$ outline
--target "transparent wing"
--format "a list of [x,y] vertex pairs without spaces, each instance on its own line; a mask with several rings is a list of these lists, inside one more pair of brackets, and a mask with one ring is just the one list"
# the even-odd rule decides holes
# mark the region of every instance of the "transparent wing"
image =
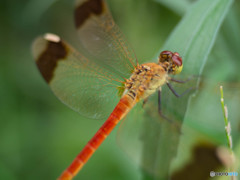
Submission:
[[[178,140],[181,134],[181,127],[182,121],[184,117],[185,109],[182,109],[180,103],[186,103],[188,98],[194,92],[190,92],[184,96],[180,98],[176,98],[170,90],[165,85],[162,87],[161,100],[161,105],[162,113],[173,122],[168,121],[160,116],[158,112],[158,94],[157,92],[150,96],[145,105],[143,107],[143,102],[139,102],[129,114],[122,124],[119,129],[118,141],[121,147],[132,157],[135,162],[139,163],[144,170],[151,174],[158,176],[160,176],[157,168],[154,164],[158,157],[161,158],[159,153],[165,154],[166,158],[164,162],[165,163],[164,167],[167,168],[170,162],[170,156],[174,157],[175,153],[173,149],[175,149],[175,144],[167,144],[171,141],[174,142]],[[192,86],[197,79],[193,77],[192,82],[188,82],[184,84],[177,84],[174,87],[177,91],[180,94]],[[162,169],[161,173],[163,177],[168,173],[167,169]],[[172,136],[165,137],[168,131]],[[168,152],[163,152],[167,149],[168,147]],[[190,77],[187,75],[186,79]],[[144,151],[148,151],[147,153]]]
[[[175,144],[179,139],[181,134],[178,129],[177,125],[173,123],[172,124],[165,120],[161,119],[158,113],[157,100],[157,96],[154,96],[154,98],[151,98],[143,108],[141,102],[130,112],[126,119],[120,127],[119,132],[118,138],[118,142],[123,149],[129,156],[132,159],[138,164],[139,164],[143,171],[150,176],[165,179],[168,175],[170,164],[172,159],[176,154],[175,150],[176,150]],[[171,136],[166,137],[166,132],[171,132]]]
[[97,62],[100,58],[102,64],[112,69],[119,74],[129,79],[132,70],[136,65],[137,59],[133,50],[128,44],[125,38],[118,27],[113,20],[112,17],[104,0],[77,0],[76,5],[74,16],[75,20],[75,24],[79,37],[80,41],[82,45],[88,53],[89,58],[91,55]]
[[[224,95],[227,100],[227,104],[231,112],[230,114],[231,118],[232,134],[236,134],[238,131],[240,114],[238,109],[234,107],[239,107],[239,100],[240,96],[239,89],[239,85],[232,83],[220,82],[217,80],[208,80],[201,78],[202,80],[197,94],[189,101],[189,97],[192,93],[187,94],[180,98],[175,98],[168,88],[163,87],[162,109],[164,114],[174,122],[171,123],[158,115],[158,103],[157,94],[153,94],[143,108],[140,101],[128,115],[119,128],[117,140],[121,147],[129,156],[133,160],[140,165],[143,171],[148,175],[145,176],[152,176],[158,179],[170,179],[167,177],[179,175],[179,172],[183,167],[190,168],[190,165],[196,165],[200,168],[204,168],[200,161],[195,164],[191,163],[194,157],[188,157],[192,150],[193,152],[195,146],[201,146],[202,143],[209,144],[218,144],[221,135],[221,143],[225,145],[226,141],[224,124],[224,120],[220,103],[220,94],[219,89],[220,83],[224,88]],[[180,87],[175,86],[179,93],[195,83],[193,82],[188,82],[191,84],[181,84],[183,89],[180,91]],[[186,114],[182,107],[182,103],[189,103]],[[204,171],[204,169],[198,169],[197,172],[200,173]],[[212,159],[214,155],[209,154]],[[170,101],[171,97],[174,101]],[[174,174],[175,170],[178,174]],[[211,160],[209,159],[209,165]],[[210,168],[214,169],[214,166]]]
[[115,72],[105,68],[91,61],[76,51],[57,36],[52,34],[48,34],[43,37],[36,39],[33,45],[33,52],[36,63],[42,75],[49,85],[54,93],[60,100],[71,108],[85,116],[98,119],[108,116],[111,112],[119,99],[117,94],[118,92],[117,88],[122,85],[120,80],[121,78]]

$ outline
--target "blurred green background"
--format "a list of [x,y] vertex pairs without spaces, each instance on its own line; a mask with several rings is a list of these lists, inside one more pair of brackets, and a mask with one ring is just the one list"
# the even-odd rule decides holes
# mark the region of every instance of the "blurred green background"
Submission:
[[[32,0],[12,1],[2,0],[0,4],[0,63],[0,173],[0,179],[14,180],[19,179],[23,180],[42,179],[56,179],[69,164],[98,129],[105,120],[91,120],[84,118],[61,103],[53,94],[38,72],[31,54],[31,43],[38,36],[47,32],[58,34],[71,44],[77,46],[76,34],[73,23],[73,14],[74,2],[67,0]],[[226,102],[229,106],[229,118],[234,120],[233,135],[233,141],[236,146],[239,142],[240,120],[239,110],[240,92],[239,75],[240,59],[240,2],[236,0],[224,22],[203,73],[204,78],[209,79],[202,83],[197,98],[205,100],[191,107],[186,118],[189,126],[193,129],[197,129],[199,133],[210,138],[215,142],[221,143],[224,138],[224,123],[221,112],[215,110],[219,108],[216,99],[212,100],[217,104],[212,104],[208,95],[220,98],[217,83],[212,87],[207,86],[208,82],[221,82],[224,86]],[[170,33],[180,20],[193,1],[189,0],[183,0],[179,4],[174,1],[132,0],[113,0],[108,3],[116,23],[120,26],[139,58],[151,60],[163,45]],[[120,180],[141,179],[141,172],[139,168],[118,146],[115,139],[117,130],[114,131],[89,161],[76,179],[89,179]],[[211,124],[223,129],[214,133],[207,123],[210,119],[214,119],[217,113],[219,124]],[[196,113],[201,121],[189,121],[195,119]],[[201,88],[205,89],[202,95]]]

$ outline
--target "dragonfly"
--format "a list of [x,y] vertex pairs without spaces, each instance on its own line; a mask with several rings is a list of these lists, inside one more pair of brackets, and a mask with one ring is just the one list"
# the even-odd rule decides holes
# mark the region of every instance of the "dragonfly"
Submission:
[[[115,126],[119,123],[138,102],[142,100],[145,104],[149,96],[158,91],[160,98],[161,87],[166,84],[175,95],[179,96],[171,86],[170,81],[181,83],[184,82],[168,76],[178,74],[182,71],[183,66],[182,59],[178,53],[167,50],[161,52],[157,63],[153,62],[140,64],[132,48],[131,48],[123,34],[115,23],[107,5],[104,0],[81,0],[76,3],[74,14],[75,24],[80,41],[84,49],[83,53],[78,52],[69,44],[56,35],[51,33],[47,33],[43,36],[37,38],[34,42],[32,48],[34,58],[37,66],[41,74],[54,93],[61,101],[74,110],[86,117],[96,119],[108,117],[105,122],[77,156],[66,170],[64,170],[58,180],[65,180],[74,178],[101,144],[111,132]],[[159,114],[166,119],[161,110],[161,99],[159,98]]]

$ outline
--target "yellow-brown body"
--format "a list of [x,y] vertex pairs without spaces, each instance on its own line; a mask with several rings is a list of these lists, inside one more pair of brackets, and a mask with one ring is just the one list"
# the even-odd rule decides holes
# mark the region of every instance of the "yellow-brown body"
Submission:
[[144,63],[146,64],[139,65],[136,67],[133,73],[130,78],[126,80],[125,87],[125,93],[123,94],[129,94],[131,97],[136,98],[137,102],[140,99],[145,99],[152,94],[164,84],[166,83],[168,76],[168,75],[165,69],[162,64],[152,63]]

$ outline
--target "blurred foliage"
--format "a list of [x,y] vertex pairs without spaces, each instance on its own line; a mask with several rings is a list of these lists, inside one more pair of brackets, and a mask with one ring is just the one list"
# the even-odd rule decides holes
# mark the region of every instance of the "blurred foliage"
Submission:
[[[17,179],[29,180],[36,179],[56,179],[62,171],[73,159],[104,121],[89,120],[72,111],[66,107],[53,95],[36,68],[30,50],[31,44],[35,37],[46,32],[56,33],[77,47],[76,34],[73,24],[73,2],[66,0],[51,1],[47,0],[38,1],[34,0],[10,1],[2,0],[0,7],[0,54],[1,58],[0,75],[0,160],[0,179],[12,180]],[[180,159],[176,159],[173,169],[179,167],[184,161],[188,161],[191,156],[191,147],[196,142],[204,139],[218,145],[227,145],[224,134],[224,122],[220,102],[219,84],[223,85],[225,96],[225,101],[229,110],[229,119],[232,124],[233,150],[239,157],[240,148],[239,139],[240,119],[239,108],[240,96],[239,71],[240,63],[239,59],[240,55],[240,20],[240,2],[236,1],[229,12],[221,28],[202,74],[202,80],[197,94],[190,104],[185,117],[184,135],[180,143]],[[115,20],[124,33],[140,59],[146,59],[150,61],[159,51],[171,32],[194,1],[182,1],[179,6],[174,1],[146,0],[109,0],[109,5]],[[115,130],[94,155],[75,179],[102,179],[106,180],[141,179],[141,171],[119,148],[115,140],[116,130]]]

